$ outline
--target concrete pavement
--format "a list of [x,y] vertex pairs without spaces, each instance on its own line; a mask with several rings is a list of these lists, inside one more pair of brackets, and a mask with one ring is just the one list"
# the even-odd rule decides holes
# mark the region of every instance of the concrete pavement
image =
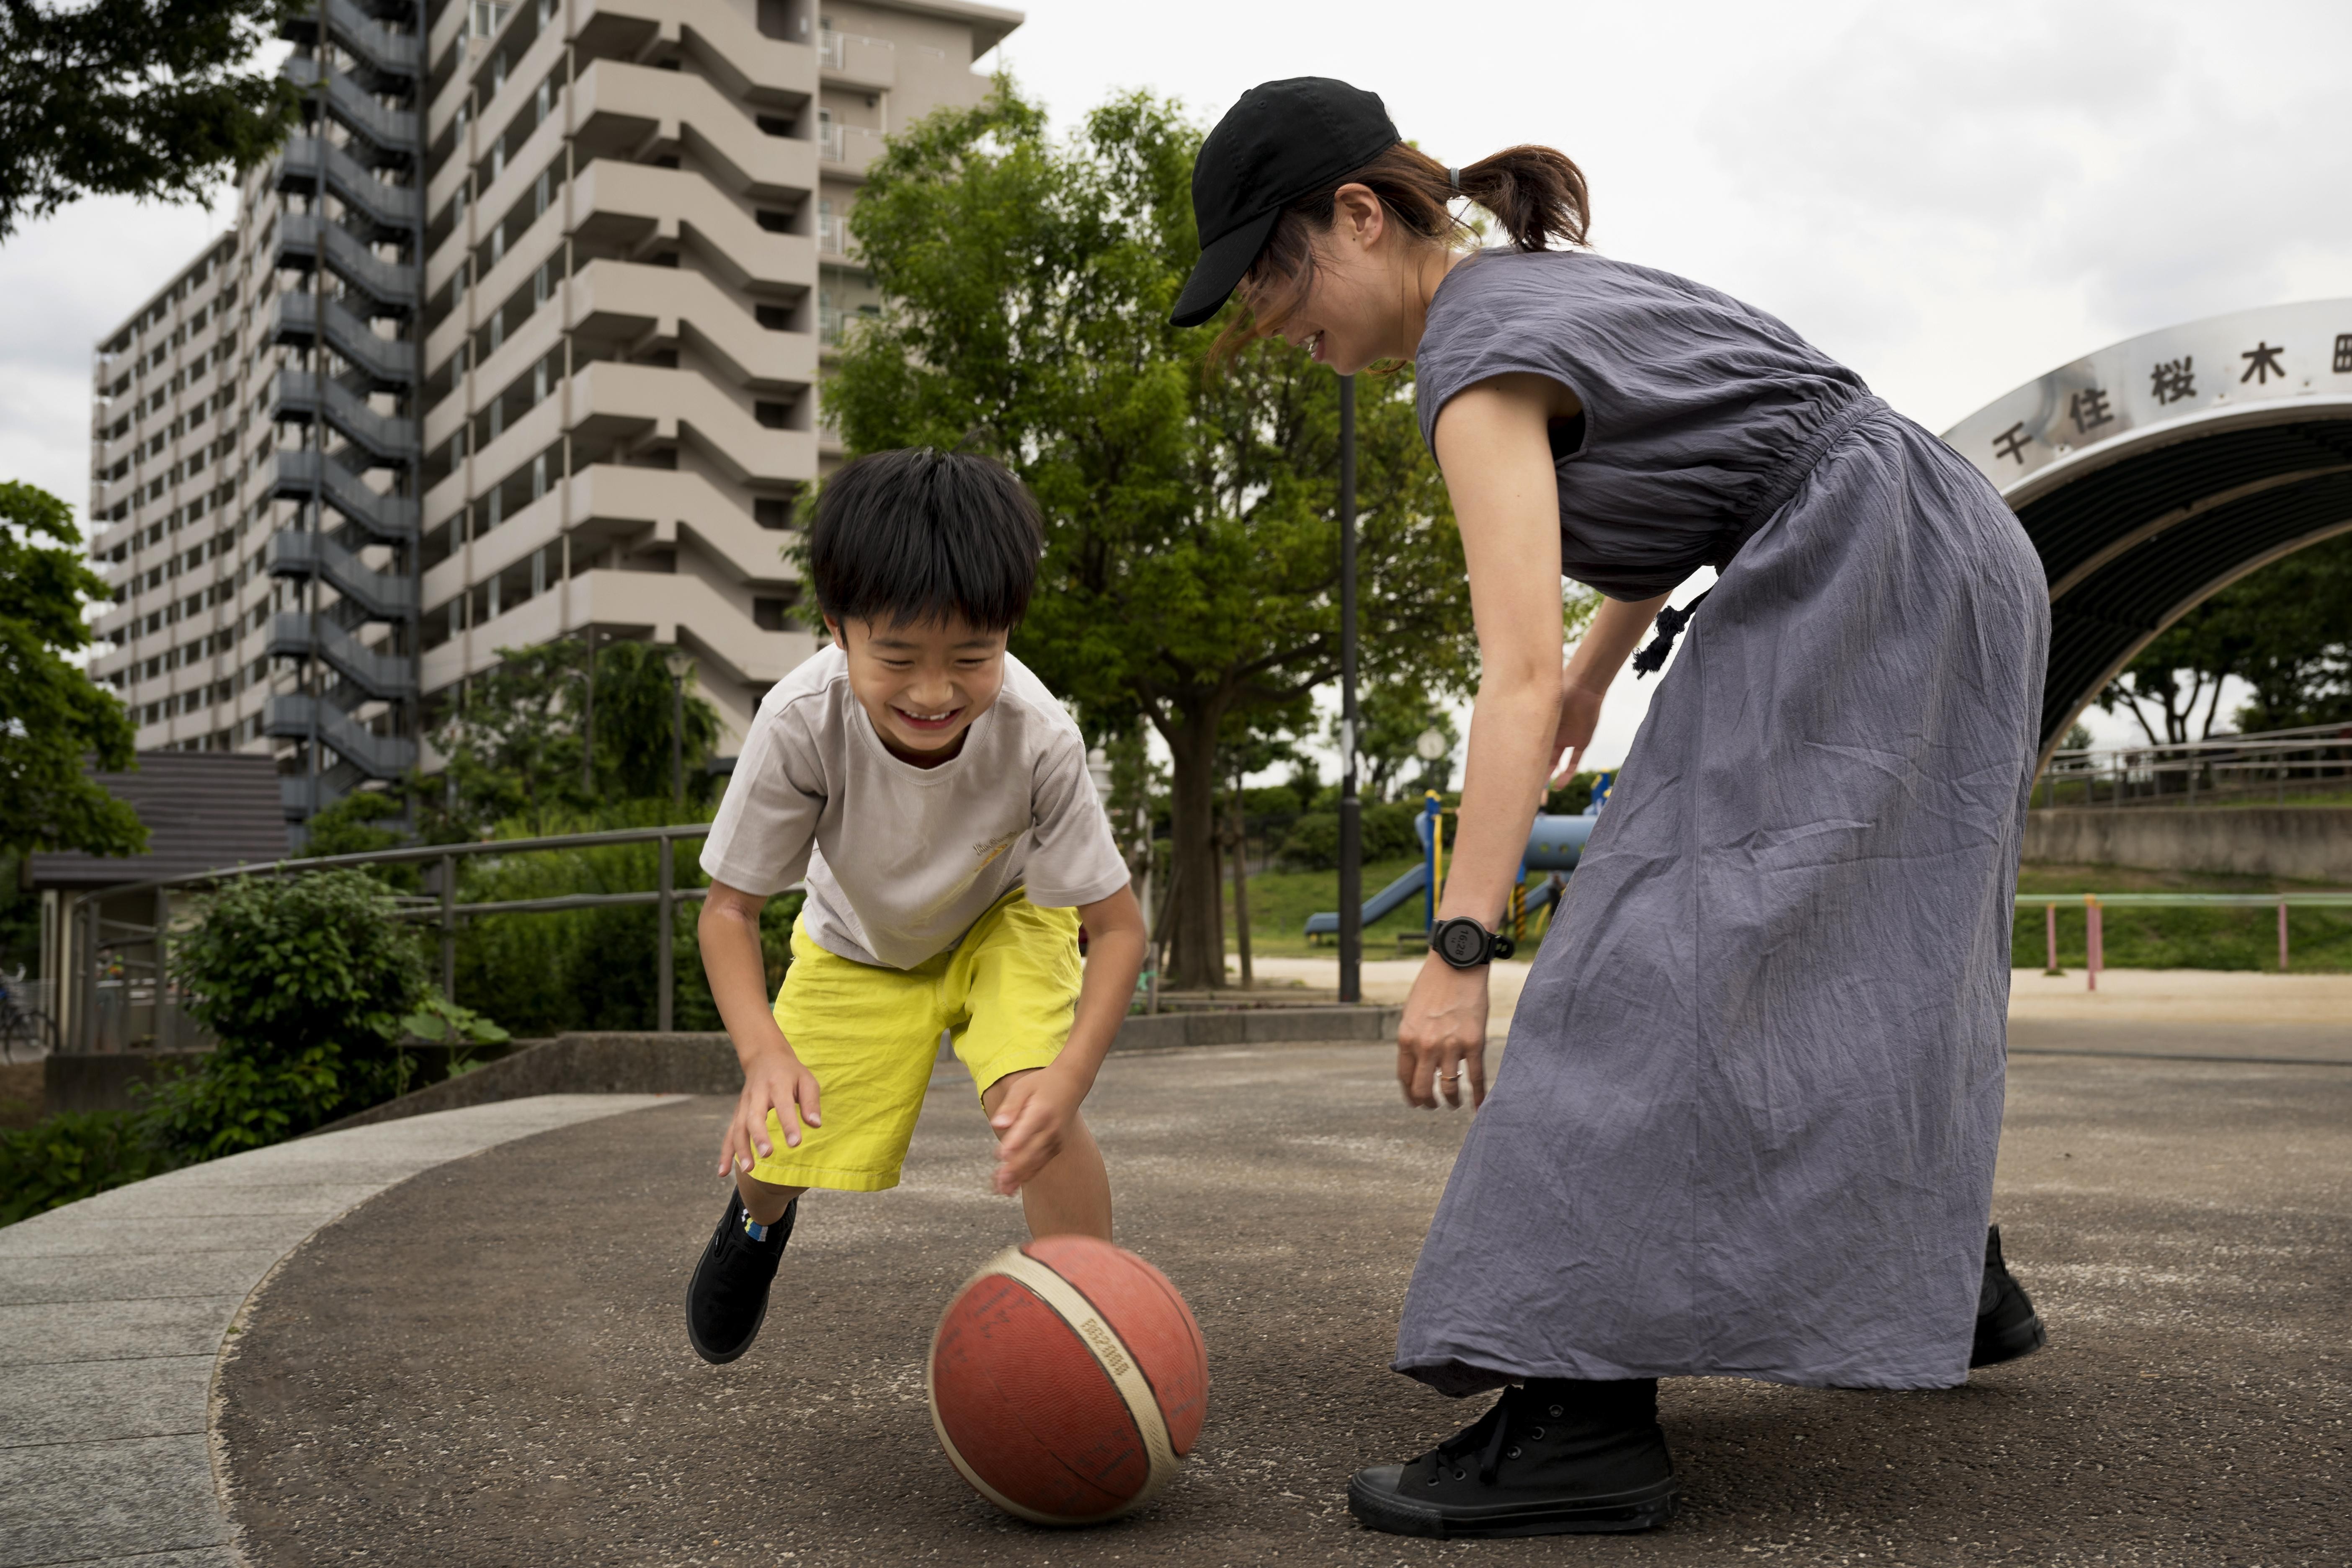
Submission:
[[[261,1289],[219,1371],[214,1424],[228,1506],[248,1562],[267,1565],[365,1560],[466,1563],[1414,1563],[2261,1564],[2345,1563],[2351,1534],[2352,1068],[2025,1056],[2014,1062],[1997,1206],[2012,1258],[2052,1327],[2049,1351],[1943,1394],[1811,1392],[1727,1381],[1670,1381],[1662,1408],[1686,1485],[1686,1514],[1654,1536],[1445,1544],[1366,1534],[1346,1517],[1340,1490],[1352,1467],[1419,1451],[1475,1413],[1384,1371],[1397,1303],[1467,1117],[1400,1106],[1381,1046],[1192,1049],[1115,1060],[1088,1110],[1111,1161],[1123,1242],[1152,1258],[1188,1293],[1208,1338],[1213,1384],[1202,1443],[1169,1497],[1135,1519],[1085,1533],[1044,1532],[996,1516],[940,1458],[923,1411],[921,1362],[934,1316],[971,1266],[1022,1233],[1015,1205],[987,1194],[989,1140],[959,1072],[936,1080],[904,1185],[887,1194],[808,1199],[761,1344],[730,1367],[706,1367],[685,1348],[680,1319],[687,1270],[723,1198],[709,1168],[725,1101],[703,1099],[553,1131],[428,1170],[320,1230]],[[2213,1032],[2213,1049],[2268,1055],[2242,1030]]]
[[662,1102],[654,1096],[550,1096],[278,1145],[138,1183],[0,1229],[0,1565],[135,1563],[159,1568],[226,1568],[236,1562],[215,1487],[207,1413],[216,1363],[236,1316],[269,1269],[320,1226],[419,1172],[519,1137]]

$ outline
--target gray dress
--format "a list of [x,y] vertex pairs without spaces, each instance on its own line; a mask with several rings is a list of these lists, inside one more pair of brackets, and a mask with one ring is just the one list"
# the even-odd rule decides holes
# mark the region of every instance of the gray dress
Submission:
[[1965,1380],[2002,1108],[2012,897],[2050,626],[2044,573],[2021,525],[1972,467],[1773,318],[1686,280],[1584,253],[1490,253],[1455,269],[1434,296],[1416,369],[1424,437],[1453,394],[1499,373],[1534,372],[1568,384],[1586,411],[1557,464],[1565,572],[1616,598],[1649,598],[1710,563],[1722,576],[1687,626],[1526,984],[1490,1097],[1470,1131],[1421,1254],[1401,1321],[1396,1369],[1455,1394],[1517,1379],[1731,1375],[1811,1385],[1938,1388]]

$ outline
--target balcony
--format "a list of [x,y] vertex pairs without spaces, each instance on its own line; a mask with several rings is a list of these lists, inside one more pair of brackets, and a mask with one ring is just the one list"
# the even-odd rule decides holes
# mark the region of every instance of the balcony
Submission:
[[818,153],[822,171],[838,177],[863,180],[868,168],[884,149],[884,137],[880,132],[868,128],[845,125],[837,120],[821,118],[818,128]]
[[820,32],[818,52],[820,69],[824,82],[874,91],[892,89],[896,85],[896,49],[889,41],[826,28]]

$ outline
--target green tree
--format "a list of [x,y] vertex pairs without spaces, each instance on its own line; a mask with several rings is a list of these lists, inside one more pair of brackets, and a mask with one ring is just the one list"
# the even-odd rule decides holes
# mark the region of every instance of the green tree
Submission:
[[[1288,709],[1338,675],[1338,380],[1284,343],[1259,343],[1223,374],[1207,374],[1205,353],[1223,321],[1179,331],[1166,318],[1197,253],[1189,175],[1201,132],[1171,105],[1139,93],[1093,110],[1067,142],[1048,137],[1044,112],[1003,79],[981,106],[943,110],[898,135],[870,174],[855,218],[864,258],[886,300],[881,316],[854,330],[826,394],[853,453],[918,444],[982,446],[1004,457],[1037,495],[1049,529],[1037,597],[1013,647],[1102,734],[1144,719],[1168,744],[1172,764],[1174,984],[1221,985],[1216,842],[1220,740],[1229,718]],[[1472,677],[1475,649],[1458,537],[1415,420],[1408,375],[1359,378],[1360,621],[1368,679],[1410,670],[1431,690],[1461,689]]]
[[[606,642],[596,650],[592,752],[593,789],[583,789],[583,753],[588,730],[583,645],[569,640],[499,650],[499,663],[469,681],[429,726],[431,742],[446,761],[442,778],[415,784],[439,837],[478,837],[509,825],[525,833],[554,832],[617,802],[670,799],[674,696],[664,647],[626,641]],[[707,768],[722,731],[717,710],[697,691],[690,674],[685,693],[684,759],[688,812],[706,810],[718,785]]]
[[0,482],[0,850],[74,849],[107,856],[133,855],[145,847],[146,831],[132,810],[88,776],[86,761],[110,772],[133,767],[134,730],[120,700],[88,679],[67,657],[91,645],[85,607],[112,598],[111,589],[81,558],[81,536],[65,502],[26,483]]
[[281,21],[299,7],[289,0],[89,0],[89,4],[38,5],[28,0],[0,0],[0,238],[86,195],[124,195],[173,202],[202,201],[211,186],[266,156],[296,121],[300,93],[275,72],[256,68],[256,54],[278,35]]
[[[1453,754],[1462,737],[1450,710],[1422,686],[1408,678],[1381,684],[1360,694],[1357,743],[1361,799],[1369,803],[1417,796],[1423,788],[1444,789],[1450,779]],[[1417,749],[1422,736],[1432,730],[1443,737],[1447,752],[1433,763],[1421,758]],[[1335,715],[1329,727],[1333,743],[1337,745],[1339,722]]]
[[2251,574],[2204,601],[2156,637],[2098,697],[2105,711],[2126,709],[2152,743],[2177,743],[2211,736],[2219,723],[2224,684],[2233,676],[2253,687],[2253,699],[2232,716],[2243,731],[2337,722],[2352,718],[2352,534],[2307,547]]

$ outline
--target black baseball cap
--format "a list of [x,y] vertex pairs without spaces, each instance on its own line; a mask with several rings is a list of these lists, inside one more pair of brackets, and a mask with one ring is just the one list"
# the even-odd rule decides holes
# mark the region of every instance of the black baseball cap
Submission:
[[1202,253],[1171,317],[1178,327],[1197,326],[1215,314],[1255,263],[1286,205],[1331,186],[1402,140],[1379,96],[1334,79],[1305,77],[1264,83],[1246,91],[1204,140],[1192,170],[1192,195]]

